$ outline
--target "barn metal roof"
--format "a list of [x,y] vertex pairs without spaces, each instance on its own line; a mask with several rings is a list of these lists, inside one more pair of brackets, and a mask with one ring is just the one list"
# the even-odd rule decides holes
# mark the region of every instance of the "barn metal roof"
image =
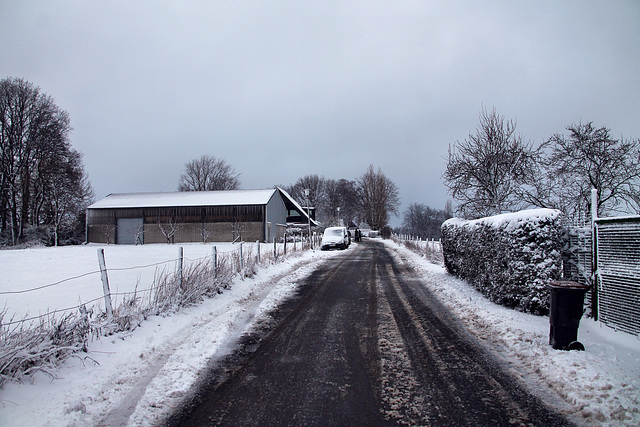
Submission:
[[158,207],[191,206],[219,206],[242,205],[266,205],[277,190],[275,189],[267,189],[263,190],[240,190],[218,191],[200,191],[145,193],[113,193],[87,207],[91,209]]
[[200,191],[177,192],[121,193],[113,193],[89,206],[88,209],[148,208],[188,206],[222,206],[255,205],[267,205],[275,193],[279,192],[287,208],[297,210],[304,219],[316,227],[320,224],[316,221],[309,218],[307,213],[287,192],[280,188],[271,188],[273,189],[253,190]]

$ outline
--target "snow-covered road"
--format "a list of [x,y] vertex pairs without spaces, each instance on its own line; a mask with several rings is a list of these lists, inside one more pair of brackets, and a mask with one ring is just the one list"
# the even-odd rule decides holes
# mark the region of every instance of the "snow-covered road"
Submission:
[[[228,352],[236,338],[296,289],[297,282],[309,273],[327,257],[336,256],[341,252],[307,252],[260,271],[255,277],[242,281],[238,279],[231,289],[203,303],[167,317],[151,317],[133,332],[105,337],[91,343],[88,353],[69,360],[59,371],[55,381],[43,374],[36,375],[31,383],[6,385],[0,392],[0,426],[44,425],[152,425],[171,411],[198,378],[200,372],[211,358]],[[442,266],[436,265],[394,243],[386,241],[395,255],[413,264],[425,282],[485,345],[538,393],[582,425],[640,425],[640,344],[637,338],[613,331],[585,318],[581,323],[579,338],[588,349],[584,352],[566,352],[553,350],[548,344],[548,319],[512,311],[489,302],[467,284],[447,275]],[[28,263],[28,251],[24,252],[23,261]]]

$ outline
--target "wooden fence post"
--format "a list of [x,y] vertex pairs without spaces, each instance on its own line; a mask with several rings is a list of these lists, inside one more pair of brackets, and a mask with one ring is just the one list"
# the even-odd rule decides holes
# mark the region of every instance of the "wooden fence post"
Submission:
[[240,242],[239,252],[240,256],[240,271],[241,273],[244,269],[243,252],[243,242]]
[[214,278],[218,277],[217,276],[217,249],[215,245],[214,245],[212,250],[213,274]]
[[260,244],[260,240],[256,241],[257,249],[257,263],[260,264],[261,252],[260,254],[261,249]]
[[284,254],[283,254],[286,258],[287,248],[287,235],[285,231],[284,236]]
[[178,260],[178,276],[179,286],[181,290],[183,287],[183,247],[179,247]]
[[105,259],[104,254],[104,250],[101,248],[97,250],[99,262],[101,272],[101,276],[103,285],[103,290],[105,303],[105,307],[107,312],[107,318],[109,319],[113,318],[113,311],[112,307],[110,291]]

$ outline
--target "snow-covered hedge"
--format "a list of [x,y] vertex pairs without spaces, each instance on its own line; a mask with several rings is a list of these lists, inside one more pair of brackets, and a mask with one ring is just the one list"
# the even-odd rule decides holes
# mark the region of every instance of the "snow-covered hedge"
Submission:
[[526,312],[543,315],[548,314],[549,309],[547,284],[551,281],[560,278],[562,270],[560,212],[556,210],[546,209],[533,209],[469,221],[453,218],[442,224],[442,248],[446,267],[449,273],[468,281],[494,302]]

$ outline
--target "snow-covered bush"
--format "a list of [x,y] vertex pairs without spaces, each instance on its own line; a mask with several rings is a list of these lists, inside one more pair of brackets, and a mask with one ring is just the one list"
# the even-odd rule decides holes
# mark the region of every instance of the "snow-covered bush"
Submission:
[[[0,312],[0,387],[9,380],[19,381],[37,372],[44,372],[53,376],[57,367],[70,357],[77,357],[83,359],[75,354],[85,350],[91,333],[91,326],[86,311],[79,313],[68,314],[61,317],[49,316],[43,317],[30,324],[20,323],[4,326],[6,312]],[[12,318],[6,322],[11,323]]]
[[442,248],[446,267],[449,273],[468,281],[494,302],[526,312],[543,315],[548,314],[549,309],[547,284],[551,281],[560,278],[562,272],[560,211],[547,209],[533,209],[514,213],[506,214],[470,221],[453,218],[442,224]]

